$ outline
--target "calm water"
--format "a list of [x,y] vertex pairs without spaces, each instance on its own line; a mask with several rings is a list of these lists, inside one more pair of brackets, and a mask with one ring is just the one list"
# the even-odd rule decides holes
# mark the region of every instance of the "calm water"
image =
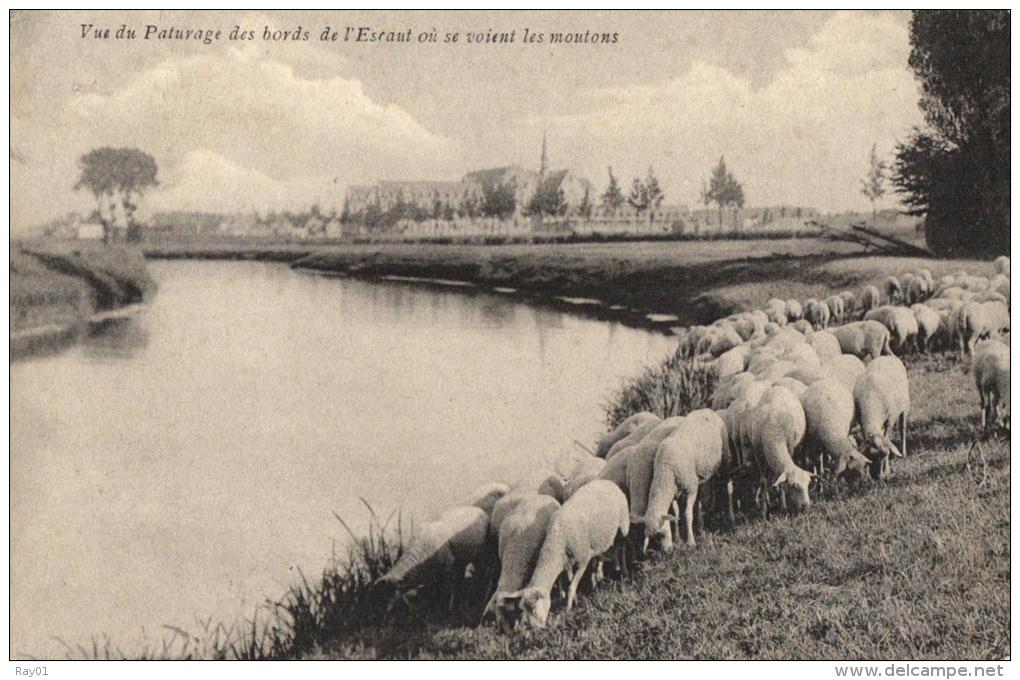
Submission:
[[300,569],[314,576],[344,535],[332,512],[361,528],[369,521],[361,496],[383,515],[395,509],[419,518],[457,499],[482,482],[511,478],[573,449],[573,438],[589,444],[602,427],[603,405],[620,380],[661,359],[676,341],[661,335],[528,306],[494,295],[469,295],[394,283],[368,283],[300,274],[280,265],[252,263],[154,262],[150,267],[161,288],[150,309],[56,356],[16,362],[11,367],[11,637],[14,656],[64,654],[54,636],[76,644],[105,633],[127,651],[163,635],[164,623],[193,628],[197,619],[231,622],[247,616],[267,597],[280,597]]

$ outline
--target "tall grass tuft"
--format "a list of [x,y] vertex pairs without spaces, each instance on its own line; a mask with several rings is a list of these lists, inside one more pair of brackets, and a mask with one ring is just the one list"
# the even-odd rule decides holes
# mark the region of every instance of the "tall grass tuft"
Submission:
[[717,371],[698,363],[678,352],[656,367],[647,368],[641,375],[626,382],[607,406],[607,421],[611,430],[632,414],[649,411],[663,418],[682,415],[709,405],[717,379]]

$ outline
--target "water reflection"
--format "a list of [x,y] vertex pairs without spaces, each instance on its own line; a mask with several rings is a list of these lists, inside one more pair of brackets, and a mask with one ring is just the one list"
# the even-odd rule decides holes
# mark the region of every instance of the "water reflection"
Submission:
[[149,333],[144,312],[128,318],[111,319],[91,325],[83,337],[83,355],[91,359],[103,360],[118,359],[130,359],[146,348],[149,342]]

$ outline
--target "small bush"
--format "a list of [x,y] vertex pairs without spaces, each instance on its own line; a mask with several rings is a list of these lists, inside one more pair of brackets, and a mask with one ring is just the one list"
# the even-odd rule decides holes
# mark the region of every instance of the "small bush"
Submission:
[[644,411],[650,411],[663,418],[682,415],[709,405],[717,378],[717,374],[714,369],[707,368],[677,353],[666,360],[662,365],[646,369],[644,373],[624,384],[607,408],[607,421],[610,428],[614,428],[631,415]]

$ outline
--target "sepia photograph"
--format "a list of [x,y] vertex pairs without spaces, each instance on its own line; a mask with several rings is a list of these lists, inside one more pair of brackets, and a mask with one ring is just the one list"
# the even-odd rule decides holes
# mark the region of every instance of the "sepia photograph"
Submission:
[[[1011,655],[1010,274],[1011,10],[9,10],[9,670],[13,676],[59,675],[61,662],[94,674],[139,668],[107,661],[572,660],[760,661],[776,677],[1005,677]],[[250,666],[214,665],[217,676]]]

